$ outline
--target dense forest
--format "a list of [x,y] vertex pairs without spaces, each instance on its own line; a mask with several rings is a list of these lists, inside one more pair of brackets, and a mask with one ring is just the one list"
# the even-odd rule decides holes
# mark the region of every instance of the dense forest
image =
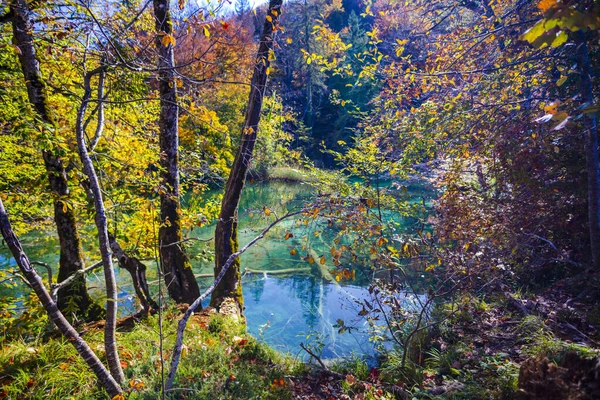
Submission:
[[0,17],[0,399],[600,399],[600,162],[598,132],[600,80],[600,2],[589,0],[269,0],[268,4],[239,0],[2,0]]

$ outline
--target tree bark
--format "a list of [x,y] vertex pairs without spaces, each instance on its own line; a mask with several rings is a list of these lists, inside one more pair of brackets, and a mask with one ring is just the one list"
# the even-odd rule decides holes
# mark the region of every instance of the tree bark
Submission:
[[83,165],[83,169],[89,180],[90,188],[94,198],[94,204],[96,213],[95,218],[98,234],[99,245],[104,271],[106,290],[106,319],[104,331],[104,342],[107,360],[111,374],[116,381],[120,383],[125,380],[117,349],[115,336],[117,311],[118,305],[117,288],[108,234],[107,219],[102,196],[101,188],[91,159],[88,153],[85,141],[84,128],[85,115],[91,96],[92,91],[90,81],[93,76],[100,73],[105,69],[103,65],[87,73],[84,78],[84,95],[77,114],[76,129],[76,137],[80,158]]
[[[270,0],[269,5],[252,77],[250,93],[240,143],[226,186],[215,234],[215,277],[219,276],[220,271],[230,258],[238,249],[238,207],[241,194],[257,137],[258,127],[268,73],[269,61],[269,54],[272,50],[274,30],[281,11],[282,0]],[[236,257],[231,266],[213,292],[211,298],[211,303],[213,307],[219,308],[225,298],[230,297],[234,299],[239,308],[240,316],[243,309],[243,299],[240,276],[240,261]]]
[[163,38],[168,37],[173,38],[173,33],[168,0],[153,0],[154,12],[157,33],[156,44],[159,56],[158,63],[159,72],[160,112],[159,124],[160,134],[161,189],[160,194],[160,209],[159,250],[162,270],[170,297],[178,303],[186,303],[191,304],[200,294],[182,239],[181,221],[180,214],[178,152],[178,117],[177,86],[175,78],[173,45]]
[[[76,272],[84,268],[84,262],[81,245],[73,209],[70,205],[70,192],[68,186],[67,176],[64,165],[56,150],[50,149],[44,149],[42,154],[50,186],[54,199],[54,217],[60,244],[60,254],[58,282],[61,282]],[[13,0],[10,5],[10,12],[13,30],[13,44],[19,48],[18,56],[27,88],[29,100],[44,125],[49,125],[43,130],[56,128],[56,124],[49,108],[45,84],[41,75],[39,63],[36,57],[32,34],[33,28],[30,21],[31,12],[24,0]],[[86,320],[95,320],[103,317],[104,311],[100,306],[93,302],[87,291],[85,275],[80,275],[72,284],[60,291],[58,295],[58,308],[64,311],[70,310]]]
[[102,385],[111,397],[115,396],[122,393],[120,386],[113,378],[95,354],[77,332],[60,311],[43,284],[41,278],[32,266],[27,256],[23,250],[20,242],[14,233],[1,199],[0,200],[0,229],[3,237],[12,253],[15,260],[21,272],[25,277],[40,300],[50,319],[64,336],[75,348],[95,374]]
[[[585,142],[586,164],[588,187],[588,216],[589,222],[590,244],[593,262],[596,269],[600,271],[600,163],[598,149],[599,142],[597,128],[597,118],[593,115],[585,115],[583,121],[585,132]],[[580,77],[580,87],[581,103],[591,105],[593,101],[593,96],[589,56],[585,34],[581,31],[576,33],[577,53],[577,66]]]

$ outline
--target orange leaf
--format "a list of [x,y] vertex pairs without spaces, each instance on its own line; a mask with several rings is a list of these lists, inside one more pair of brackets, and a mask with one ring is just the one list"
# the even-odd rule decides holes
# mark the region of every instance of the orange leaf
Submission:
[[352,385],[357,382],[356,378],[353,375],[349,374],[347,375],[346,376],[346,382],[350,385]]
[[538,4],[538,8],[543,12],[545,12],[554,6],[558,2],[555,0],[541,0]]
[[295,256],[297,253],[296,249],[291,249],[290,254],[290,255]]

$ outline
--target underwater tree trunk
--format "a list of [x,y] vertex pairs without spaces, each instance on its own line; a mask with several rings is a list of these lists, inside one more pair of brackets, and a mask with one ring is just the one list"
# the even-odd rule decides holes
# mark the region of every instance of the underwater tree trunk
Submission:
[[[63,281],[85,267],[74,212],[71,204],[66,171],[63,162],[55,149],[42,149],[43,158],[54,200],[54,217],[60,245],[60,254],[58,282]],[[13,30],[13,44],[19,48],[18,56],[27,88],[29,101],[45,126],[43,130],[47,132],[56,129],[56,124],[49,108],[45,84],[42,78],[39,64],[33,43],[31,19],[31,12],[24,0],[14,0],[10,5],[10,12]],[[87,291],[85,275],[79,275],[73,282],[58,293],[58,307],[64,312],[70,311],[86,320],[94,320],[102,318],[104,311],[100,306],[93,302]]]
[[[239,247],[238,240],[238,207],[241,194],[257,137],[258,127],[268,73],[269,61],[269,54],[272,50],[274,29],[281,11],[282,0],[270,0],[266,18],[254,67],[248,104],[239,147],[228,178],[215,233],[215,277],[219,276],[221,270],[232,254],[236,253]],[[243,299],[240,275],[240,263],[237,257],[213,292],[211,298],[211,306],[219,308],[225,299],[232,298],[238,306],[240,316],[243,309]]]
[[146,267],[143,263],[136,258],[126,254],[114,237],[109,235],[110,246],[119,263],[120,267],[125,269],[130,273],[135,291],[142,307],[142,311],[146,313],[151,309],[149,308],[158,309],[158,304],[151,298],[145,273]]
[[153,0],[157,34],[156,41],[158,52],[160,107],[159,127],[160,131],[160,150],[161,174],[159,248],[161,267],[170,297],[178,303],[186,303],[191,304],[200,294],[199,287],[192,270],[182,239],[181,221],[180,214],[178,152],[178,119],[177,84],[175,78],[173,45],[174,41],[168,0]]
[[41,278],[32,266],[27,256],[23,250],[20,242],[14,233],[1,199],[0,200],[0,230],[21,272],[25,277],[40,300],[50,319],[64,336],[74,347],[97,377],[101,384],[112,398],[123,392],[119,385],[106,369],[96,355],[59,310],[57,306],[44,286]]

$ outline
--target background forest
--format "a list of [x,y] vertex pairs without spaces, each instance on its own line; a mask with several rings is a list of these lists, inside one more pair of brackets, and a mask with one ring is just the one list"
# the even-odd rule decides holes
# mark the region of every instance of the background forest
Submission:
[[[597,133],[600,51],[600,3],[592,0],[271,0],[268,5],[239,1],[152,0],[3,0],[0,14],[0,227],[4,240],[0,246],[0,398],[123,398],[474,399],[600,399],[599,327],[600,319],[600,162]],[[279,286],[272,298],[267,285],[273,280],[292,288],[301,305],[314,307],[307,332],[288,323],[276,334],[277,311],[290,295]],[[340,351],[357,337],[369,345]],[[329,302],[337,293],[351,304]],[[272,349],[286,339],[287,353]],[[317,330],[316,320],[327,322],[327,329]]]

